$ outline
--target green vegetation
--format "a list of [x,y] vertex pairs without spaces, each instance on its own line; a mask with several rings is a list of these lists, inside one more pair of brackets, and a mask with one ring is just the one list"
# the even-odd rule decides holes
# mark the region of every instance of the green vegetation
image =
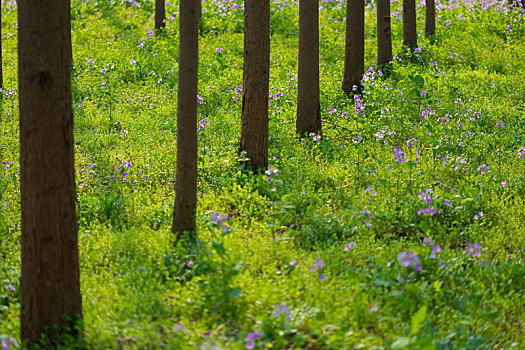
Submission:
[[[170,231],[175,180],[178,31],[177,2],[168,3],[166,30],[153,32],[153,1],[77,1],[72,2],[73,77],[81,280],[87,348],[151,349],[156,348],[189,349],[297,348],[302,349],[481,349],[525,347],[525,158],[525,13],[498,2],[441,2],[438,6],[437,37],[424,40],[424,7],[418,6],[419,41],[423,46],[410,53],[402,49],[401,2],[393,1],[392,29],[396,59],[387,73],[376,68],[375,5],[369,2],[366,15],[366,61],[365,92],[361,97],[347,98],[341,90],[344,47],[344,2],[321,0],[321,101],[324,134],[299,141],[295,134],[298,1],[272,0],[272,37],[270,97],[270,168],[266,174],[254,175],[243,169],[239,152],[243,45],[241,0],[204,1],[200,41],[198,242],[175,242]],[[13,0],[1,2],[5,74],[0,129],[0,336],[19,340],[20,210],[19,197],[16,6]]]

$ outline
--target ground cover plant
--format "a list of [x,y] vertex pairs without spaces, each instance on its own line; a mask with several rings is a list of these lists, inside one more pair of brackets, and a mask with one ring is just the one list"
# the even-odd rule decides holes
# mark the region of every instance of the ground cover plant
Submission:
[[[409,52],[402,47],[401,2],[392,1],[392,29],[395,59],[388,71],[376,66],[375,3],[367,2],[365,37],[366,72],[363,95],[347,97],[341,90],[344,48],[345,2],[320,1],[320,76],[323,134],[298,139],[295,133],[298,1],[272,1],[270,95],[270,168],[257,176],[243,169],[243,155],[238,153],[242,79],[242,1],[204,1],[200,33],[198,242],[176,242],[170,230],[175,179],[178,30],[178,2],[166,3],[166,29],[156,33],[153,29],[153,1],[72,1],[73,75],[80,262],[86,344],[88,348],[259,349],[269,348],[330,349],[357,348],[394,349],[442,349],[525,348],[525,212],[523,208],[525,161],[525,27],[523,10],[501,2],[450,1],[437,3],[437,32],[434,38],[424,39],[424,3],[418,3],[419,48]],[[3,347],[17,348],[19,337],[20,216],[16,14],[15,1],[2,1],[4,84],[0,125],[0,335]],[[64,340],[64,348],[75,346]]]

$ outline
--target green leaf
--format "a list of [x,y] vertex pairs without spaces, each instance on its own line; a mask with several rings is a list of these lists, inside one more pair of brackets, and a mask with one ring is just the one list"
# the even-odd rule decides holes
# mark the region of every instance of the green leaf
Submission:
[[225,253],[225,249],[222,243],[220,242],[214,242],[216,241],[212,242],[212,246],[215,250],[219,256],[223,256]]
[[235,299],[237,299],[241,297],[242,296],[242,292],[241,289],[237,288],[231,288],[227,291],[227,295],[232,298]]
[[425,318],[427,311],[427,307],[428,306],[424,305],[412,316],[411,321],[411,330],[410,334],[411,336],[416,334],[419,330],[421,325]]
[[408,347],[412,344],[413,341],[409,338],[405,337],[398,337],[395,342],[391,345],[391,349],[394,350],[400,349],[404,349]]

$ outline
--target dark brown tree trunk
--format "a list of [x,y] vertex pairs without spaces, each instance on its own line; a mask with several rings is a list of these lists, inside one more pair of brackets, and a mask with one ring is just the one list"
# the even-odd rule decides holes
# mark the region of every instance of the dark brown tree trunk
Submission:
[[155,0],[155,29],[160,29],[165,27],[165,0]]
[[[37,0],[18,0],[18,50],[20,117],[21,214],[22,247],[21,252],[22,263],[20,296],[21,300],[21,338],[30,342],[37,342],[43,332],[53,339],[65,333],[78,335],[72,323],[82,318],[75,206],[76,194],[74,163],[73,121],[71,83],[71,43],[70,2],[66,0],[48,2]],[[61,327],[55,331],[54,325]]]
[[347,7],[345,55],[344,68],[344,74],[342,86],[344,92],[348,95],[361,90],[361,82],[364,72],[364,0],[348,0]]
[[268,167],[268,109],[269,87],[270,45],[270,0],[245,0],[244,37],[243,93],[241,123],[241,138],[240,142],[241,150],[245,151],[250,160],[250,164],[254,171]]
[[377,62],[379,66],[384,65],[389,63],[392,59],[392,42],[391,33],[390,0],[377,0],[377,43],[378,53]]
[[416,16],[416,9],[415,0],[403,0],[403,44],[408,47],[412,49],[417,48],[417,39]]
[[298,95],[296,129],[298,133],[303,134],[315,133],[319,134],[321,130],[320,98],[319,83],[319,13],[318,0],[300,0],[299,7],[299,48],[298,71]]
[[435,34],[435,0],[426,0],[426,13],[425,32],[426,36],[434,36]]
[[180,0],[180,31],[178,89],[177,120],[177,169],[175,190],[176,194],[172,230],[180,240],[186,231],[191,237],[195,237],[196,227],[197,181],[197,103],[198,81],[198,25],[200,17],[200,0]]

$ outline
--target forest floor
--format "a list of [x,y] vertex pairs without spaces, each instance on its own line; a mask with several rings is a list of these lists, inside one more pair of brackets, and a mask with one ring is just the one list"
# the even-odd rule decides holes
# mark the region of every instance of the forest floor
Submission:
[[[167,4],[167,28],[161,33],[153,33],[153,1],[72,1],[73,79],[81,282],[86,340],[89,349],[245,349],[355,349],[525,349],[525,135],[525,12],[508,7],[507,2],[438,1],[436,38],[424,39],[424,2],[418,3],[419,48],[412,52],[402,49],[401,1],[392,1],[392,32],[395,57],[390,73],[376,67],[375,4],[368,1],[366,13],[366,62],[365,91],[361,97],[346,97],[341,89],[344,50],[345,2],[321,0],[321,83],[322,135],[300,140],[294,134],[297,90],[298,0],[272,0],[270,107],[270,171],[256,176],[243,169],[239,152],[243,46],[241,0],[204,1],[200,40],[198,224],[198,243],[176,242],[170,231],[174,198],[178,36],[177,1]],[[20,216],[16,2],[2,1],[2,38],[5,81],[0,120],[0,336],[19,339]]]

